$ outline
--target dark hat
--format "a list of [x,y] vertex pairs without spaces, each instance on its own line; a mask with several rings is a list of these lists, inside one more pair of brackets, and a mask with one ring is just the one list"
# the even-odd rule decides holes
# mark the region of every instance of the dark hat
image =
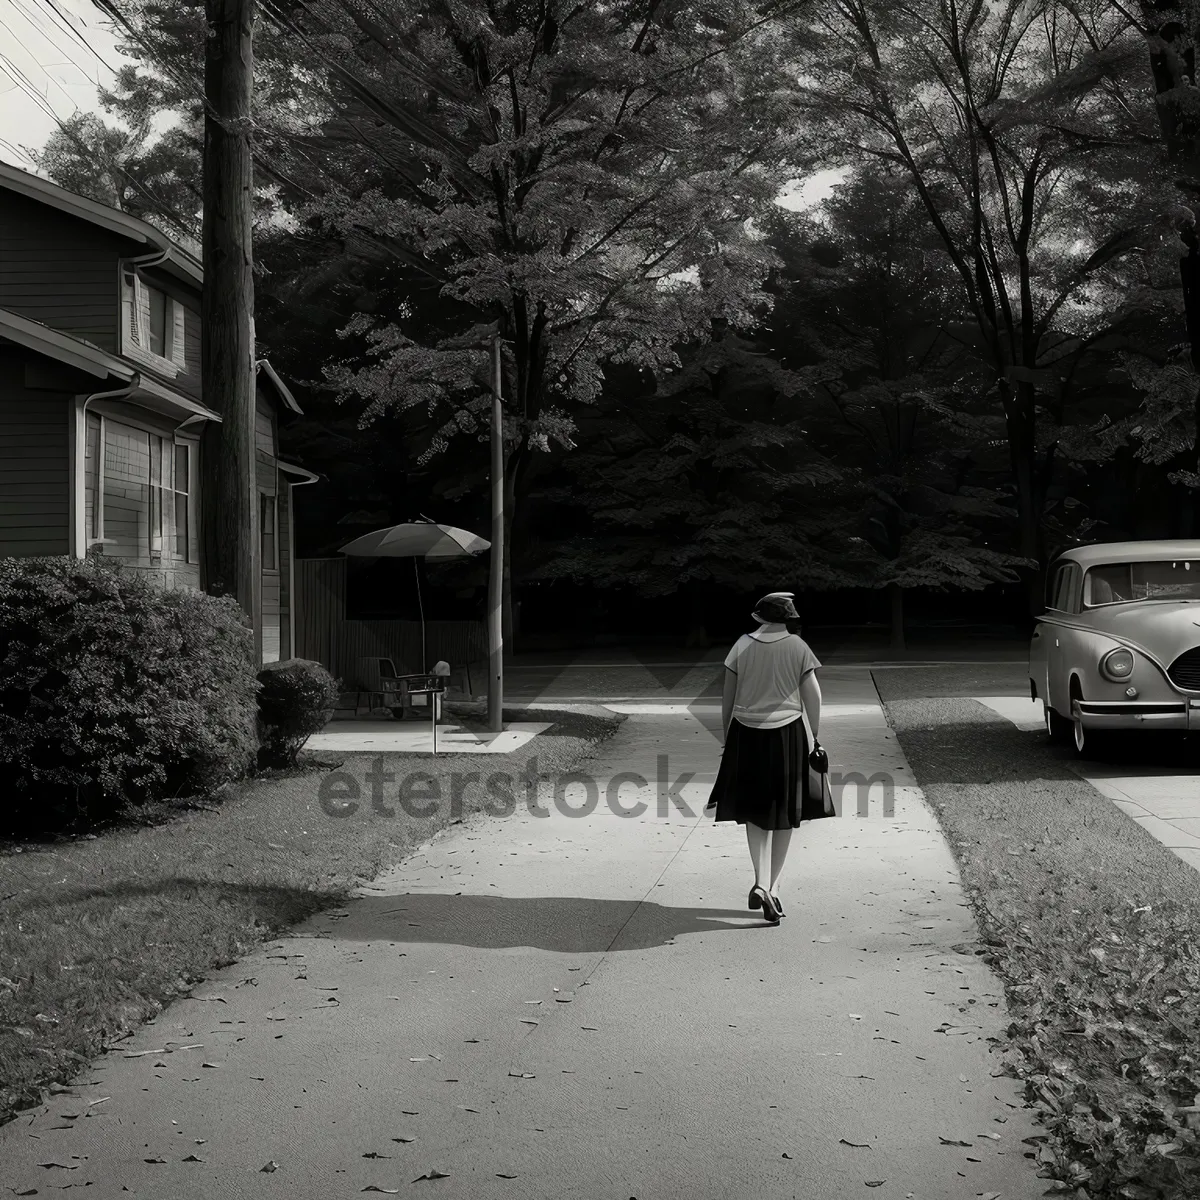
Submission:
[[774,592],[766,595],[758,602],[752,615],[756,619],[766,623],[777,623],[792,619],[798,619],[799,615],[793,602],[794,593]]

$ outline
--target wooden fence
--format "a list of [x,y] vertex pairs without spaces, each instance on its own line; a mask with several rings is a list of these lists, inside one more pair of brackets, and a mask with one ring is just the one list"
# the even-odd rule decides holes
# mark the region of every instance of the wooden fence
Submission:
[[[346,617],[346,558],[296,559],[295,564],[296,656],[321,662],[349,689],[372,686],[364,674],[360,659],[374,657],[390,657],[401,674],[421,671],[421,626],[419,621],[395,620],[351,620]],[[427,664],[430,670],[437,660],[446,660],[453,668],[487,662],[486,630],[483,621],[426,621]]]

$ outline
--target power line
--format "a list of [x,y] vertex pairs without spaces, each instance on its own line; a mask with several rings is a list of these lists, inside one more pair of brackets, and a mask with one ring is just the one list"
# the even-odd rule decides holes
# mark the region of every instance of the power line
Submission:
[[[107,70],[115,76],[117,70],[100,55],[87,39],[76,27],[65,12],[59,6],[56,0],[41,0],[50,14],[53,28],[65,31],[71,39],[89,52]],[[21,12],[27,12],[23,0],[10,0]],[[72,64],[83,69],[76,61],[71,59]]]
[[114,160],[100,161],[96,154],[70,126],[67,120],[60,118],[46,98],[42,96],[24,73],[0,51],[0,68],[10,75],[25,94],[35,101],[43,111],[53,119],[61,132],[75,145],[76,150],[95,165],[116,172],[133,188],[149,201],[154,211],[173,225],[189,239],[193,238],[193,226],[176,212],[174,208]]

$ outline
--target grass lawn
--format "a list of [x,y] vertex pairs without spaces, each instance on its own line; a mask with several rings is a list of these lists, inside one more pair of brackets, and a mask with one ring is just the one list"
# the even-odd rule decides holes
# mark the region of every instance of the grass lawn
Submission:
[[[374,812],[365,786],[365,801],[351,818],[337,819],[322,804],[320,786],[335,769],[361,780],[375,760],[399,777],[418,768],[443,779],[453,771],[523,772],[535,757],[538,772],[557,773],[581,764],[626,718],[595,707],[569,711],[548,707],[504,712],[505,720],[553,722],[551,728],[511,754],[493,756],[389,754],[303,756],[298,770],[262,776],[230,790],[206,806],[165,806],[132,824],[46,843],[0,844],[0,1122],[41,1101],[46,1087],[67,1082],[106,1045],[120,1038],[217,967],[233,962],[255,944],[320,909],[340,902],[351,886],[396,862],[455,818],[447,803],[427,817],[415,817],[391,803],[392,817]],[[478,811],[484,796],[467,791],[462,811]]]
[[[1200,1196],[1200,1135],[1195,1114],[1180,1110],[1200,1105],[1200,875],[1070,769],[1071,751],[1051,746],[1043,733],[1023,732],[968,696],[992,693],[964,668],[877,671],[874,676],[900,744],[956,856],[983,935],[981,951],[1003,978],[1013,1021],[999,1050],[1006,1070],[1024,1081],[1026,1095],[1048,1132],[1031,1150],[1057,1194],[1082,1200],[1174,1200]],[[1154,753],[1154,742],[1144,742],[1125,763],[1131,774]],[[1176,748],[1180,774],[1198,772]]]

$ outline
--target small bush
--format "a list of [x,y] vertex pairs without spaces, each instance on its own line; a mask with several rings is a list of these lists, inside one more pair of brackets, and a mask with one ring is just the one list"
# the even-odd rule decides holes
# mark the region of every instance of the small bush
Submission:
[[323,665],[307,659],[291,659],[266,665],[259,673],[259,709],[260,765],[266,767],[284,767],[294,764],[300,750],[310,735],[320,730],[332,716],[339,698],[339,684]]
[[124,807],[173,794],[203,793],[246,773],[258,749],[255,716],[256,683],[252,633],[235,602],[184,590],[166,591],[118,565],[92,559],[28,558],[0,560],[0,778],[7,809],[0,823],[9,832],[45,831],[80,818],[107,819]]

